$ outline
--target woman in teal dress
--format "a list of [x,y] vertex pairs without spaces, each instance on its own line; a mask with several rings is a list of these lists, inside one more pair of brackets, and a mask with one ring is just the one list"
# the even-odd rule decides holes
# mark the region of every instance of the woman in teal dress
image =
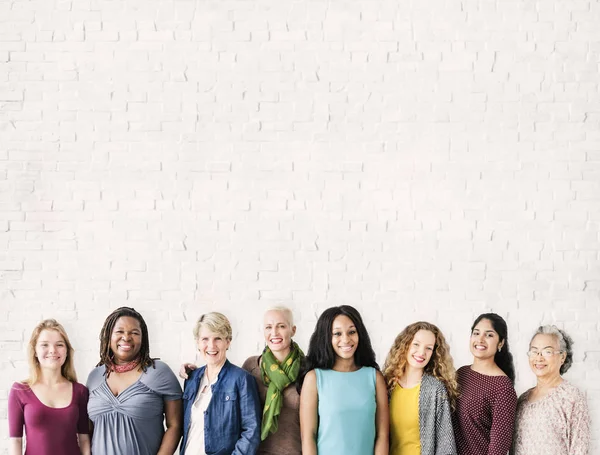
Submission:
[[325,310],[319,318],[310,340],[308,352],[301,372],[298,387],[301,392],[300,403],[300,422],[303,455],[327,455],[337,453],[347,455],[389,455],[389,416],[387,390],[384,378],[376,362],[369,336],[359,313],[352,306],[344,305]]

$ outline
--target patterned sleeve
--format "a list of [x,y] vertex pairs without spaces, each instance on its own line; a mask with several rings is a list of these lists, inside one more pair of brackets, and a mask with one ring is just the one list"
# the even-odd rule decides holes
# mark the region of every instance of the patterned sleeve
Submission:
[[436,393],[436,427],[435,431],[436,445],[435,443],[436,453],[443,455],[453,455],[457,454],[454,434],[451,417],[451,413],[449,400],[446,388],[441,382],[438,382]]
[[9,437],[14,438],[23,438],[24,414],[24,408],[20,392],[23,388],[22,384],[16,383],[11,388],[8,399],[8,409],[9,431]]
[[572,412],[570,422],[569,455],[588,455],[590,448],[590,418],[587,404],[585,396],[579,391],[574,399]]
[[506,455],[511,450],[513,435],[517,402],[517,398],[516,393],[512,384],[508,378],[506,378],[506,383],[502,384],[496,391],[493,404],[492,414],[492,424],[490,434],[490,442],[487,455]]

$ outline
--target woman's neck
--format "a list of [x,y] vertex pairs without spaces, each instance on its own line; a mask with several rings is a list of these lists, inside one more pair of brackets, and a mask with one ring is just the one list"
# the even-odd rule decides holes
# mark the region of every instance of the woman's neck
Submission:
[[225,361],[217,365],[211,365],[207,364],[206,371],[207,376],[210,384],[213,382],[220,372],[225,363]]
[[47,369],[42,369],[40,376],[36,382],[43,385],[48,386],[53,386],[64,382],[68,380],[62,375],[61,370],[51,369],[53,370]]
[[489,374],[494,372],[498,370],[499,368],[495,362],[494,357],[490,357],[485,359],[480,359],[475,357],[471,367],[474,371],[485,374]]
[[276,359],[280,364],[285,360],[290,353],[291,351],[291,347],[288,348],[280,351],[271,351]]
[[333,370],[341,372],[352,372],[357,370],[358,368],[353,357],[349,359],[344,359],[337,357],[334,365]]
[[538,377],[536,387],[540,391],[547,391],[556,387],[563,382],[563,378],[559,375],[556,375],[548,378],[542,377]]
[[401,377],[399,383],[404,388],[410,388],[414,387],[420,383],[422,379],[423,375],[423,368],[414,368],[408,365],[404,373]]

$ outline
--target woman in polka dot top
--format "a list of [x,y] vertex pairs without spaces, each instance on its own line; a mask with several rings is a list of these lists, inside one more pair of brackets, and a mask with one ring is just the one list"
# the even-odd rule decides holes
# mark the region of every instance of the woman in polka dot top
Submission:
[[512,443],[517,398],[513,385],[515,376],[512,356],[509,350],[507,335],[507,325],[503,318],[493,312],[479,315],[471,327],[470,348],[474,358],[473,364],[461,367],[457,373],[460,395],[457,401],[453,421],[458,455],[507,455]]

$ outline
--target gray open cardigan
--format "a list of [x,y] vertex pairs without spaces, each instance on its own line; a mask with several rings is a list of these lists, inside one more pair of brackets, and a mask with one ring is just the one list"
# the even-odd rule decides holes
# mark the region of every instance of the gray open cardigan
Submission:
[[419,425],[420,433],[421,455],[456,455],[457,453],[451,417],[450,406],[446,389],[441,381],[428,374],[424,374],[421,381],[419,401]]

